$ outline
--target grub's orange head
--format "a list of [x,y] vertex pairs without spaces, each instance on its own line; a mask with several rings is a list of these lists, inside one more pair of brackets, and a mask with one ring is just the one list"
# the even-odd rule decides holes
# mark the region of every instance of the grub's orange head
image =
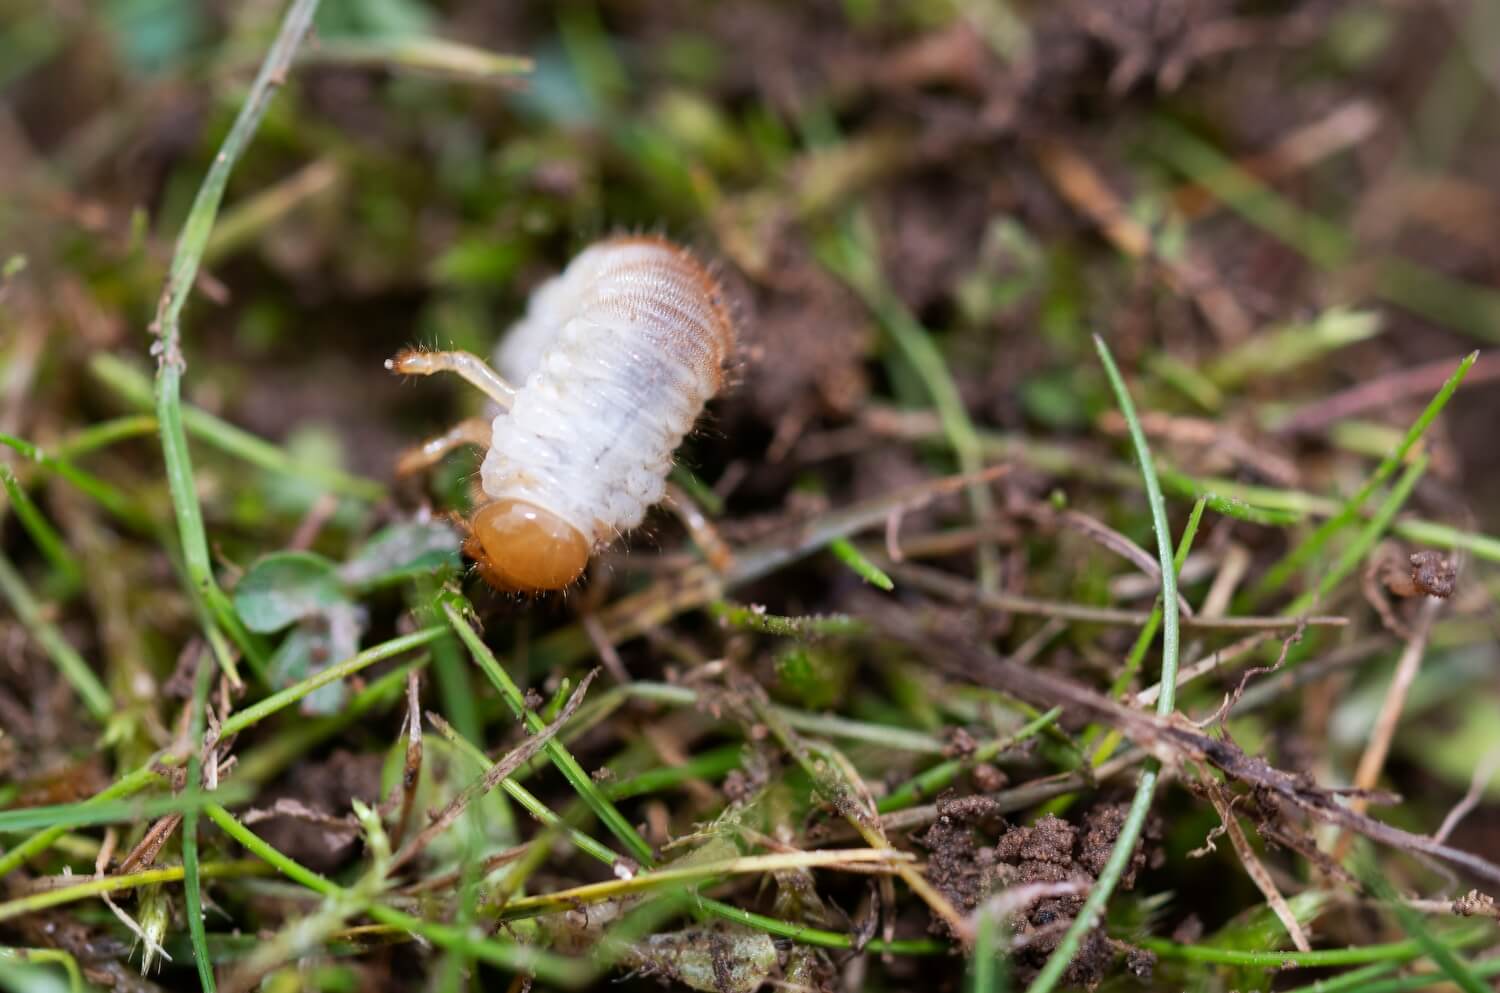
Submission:
[[484,505],[476,510],[469,521],[470,535],[464,550],[476,563],[483,578],[496,589],[509,592],[532,593],[563,589],[576,580],[586,567],[591,553],[591,543],[579,530],[554,513],[530,503],[512,499],[502,499]]

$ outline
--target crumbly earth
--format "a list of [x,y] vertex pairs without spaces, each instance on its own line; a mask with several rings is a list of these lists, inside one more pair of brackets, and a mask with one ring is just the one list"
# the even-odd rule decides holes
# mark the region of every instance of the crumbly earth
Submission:
[[[1027,887],[1075,883],[1076,892],[1022,899],[1011,919],[1011,932],[1018,949],[1013,963],[1023,978],[1040,967],[1081,908],[1089,886],[1106,864],[1128,808],[1123,804],[1102,804],[1089,809],[1076,824],[1048,813],[1030,825],[1012,826],[1000,817],[992,800],[982,795],[959,797],[939,797],[937,821],[916,839],[929,853],[928,876],[935,886],[962,911],[971,912],[992,895],[1003,899],[1006,892],[1024,894]],[[1064,980],[1092,987],[1103,978],[1121,949],[1098,928],[1088,934]],[[1155,843],[1160,831],[1153,824],[1135,849],[1120,881],[1120,889],[1132,889],[1141,870],[1151,861],[1160,862],[1161,854]],[[1128,969],[1138,974],[1149,974],[1149,955],[1126,947]],[[952,934],[947,923],[935,916],[930,927],[935,933]]]

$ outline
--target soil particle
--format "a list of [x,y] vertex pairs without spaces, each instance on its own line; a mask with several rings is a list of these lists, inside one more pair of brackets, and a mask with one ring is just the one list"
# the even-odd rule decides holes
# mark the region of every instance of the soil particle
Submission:
[[1002,838],[997,846],[997,854],[1001,859],[1014,864],[1030,861],[1050,862],[1066,866],[1072,862],[1074,844],[1077,832],[1071,824],[1048,813],[1033,826],[1015,828]]
[[[1085,818],[1085,833],[1079,855],[1079,862],[1096,878],[1107,862],[1127,813],[1126,805],[1116,804],[1093,808]],[[1141,867],[1146,864],[1147,854],[1143,846],[1138,845],[1121,877],[1121,886],[1126,889],[1131,888]],[[1157,826],[1148,824],[1147,835],[1151,837],[1158,833]],[[1159,858],[1159,853],[1154,853],[1152,858]]]
[[[1127,811],[1124,805],[1103,805],[1088,811],[1077,824],[1047,813],[1030,826],[1006,827],[993,802],[983,794],[957,798],[950,795],[938,798],[938,819],[918,841],[929,851],[928,878],[962,912],[970,913],[998,889],[1033,884],[1083,883],[1096,878],[1107,861]],[[1020,979],[1040,968],[1082,906],[1088,889],[1081,887],[1078,892],[1039,899],[1011,921],[1021,947],[1015,958]],[[1091,987],[1099,982],[1119,954],[1100,929],[1086,936],[1080,952],[1066,973],[1065,982]],[[1148,857],[1143,846],[1134,853],[1121,880],[1121,888],[1130,889]],[[1135,974],[1149,976],[1152,958],[1144,953],[1125,963]],[[945,923],[935,918],[930,926],[935,933],[947,933]],[[1156,837],[1155,825],[1148,825],[1147,840]]]
[[1135,976],[1144,982],[1149,983],[1153,976],[1157,955],[1145,949],[1131,947],[1126,954],[1126,968]]
[[[927,878],[963,913],[970,914],[1001,881],[996,874],[995,849],[979,845],[976,824],[994,812],[995,803],[984,796],[973,796],[957,799],[945,796],[938,799],[939,817],[917,841],[929,851]],[[945,920],[934,916],[931,926],[934,933],[952,934]]]
[[987,763],[982,763],[975,766],[972,770],[970,776],[973,786],[978,790],[985,793],[994,793],[1006,787],[1009,782],[1009,777],[1001,770],[995,766]]

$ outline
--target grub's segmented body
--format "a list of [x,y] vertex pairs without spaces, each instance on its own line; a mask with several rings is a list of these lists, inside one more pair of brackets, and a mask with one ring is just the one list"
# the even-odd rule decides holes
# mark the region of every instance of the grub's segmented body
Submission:
[[526,315],[502,342],[495,356],[499,372],[518,387],[511,409],[494,417],[490,449],[481,468],[481,485],[488,498],[543,508],[571,525],[598,548],[640,523],[646,511],[662,499],[674,452],[722,381],[723,369],[734,348],[734,329],[717,282],[688,252],[662,239],[622,236],[597,243],[575,258],[565,271],[535,291]]

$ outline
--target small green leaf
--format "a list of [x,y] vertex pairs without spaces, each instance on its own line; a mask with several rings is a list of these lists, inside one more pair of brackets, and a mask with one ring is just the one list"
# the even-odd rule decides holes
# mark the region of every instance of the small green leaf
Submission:
[[314,553],[296,551],[274,553],[257,561],[238,584],[234,594],[235,609],[250,630],[263,633],[277,631],[298,620],[323,613],[346,600],[334,563]]
[[360,547],[337,571],[344,583],[361,588],[383,585],[416,573],[430,573],[446,567],[455,568],[459,565],[458,553],[460,541],[452,526],[441,520],[403,522],[381,530]]
[[[280,689],[293,685],[357,653],[359,640],[366,626],[366,614],[360,607],[344,602],[337,602],[320,611],[319,615],[305,618],[287,635],[270,660],[269,671],[272,684]],[[301,713],[312,715],[325,715],[339,712],[349,691],[342,680],[319,687],[301,699]]]

